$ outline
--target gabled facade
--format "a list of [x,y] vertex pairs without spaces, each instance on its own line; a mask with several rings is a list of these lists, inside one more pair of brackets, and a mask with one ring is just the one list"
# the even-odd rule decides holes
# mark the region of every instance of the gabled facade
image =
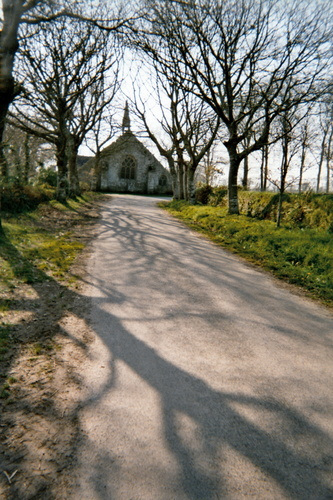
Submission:
[[130,129],[130,123],[127,104],[126,104],[123,122],[123,132],[121,136],[109,146],[102,150],[100,154],[97,169],[96,166],[96,159],[89,160],[81,169],[81,177],[87,177],[88,173],[95,184],[92,188],[107,192],[116,192],[150,194],[170,194],[172,191],[171,178],[169,173],[155,157],[135,136]]

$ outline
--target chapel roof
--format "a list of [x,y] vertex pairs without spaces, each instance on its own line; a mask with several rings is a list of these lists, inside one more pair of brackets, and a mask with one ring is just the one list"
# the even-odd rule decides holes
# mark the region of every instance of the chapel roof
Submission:
[[101,157],[108,156],[116,152],[124,149],[127,145],[131,144],[131,146],[136,145],[134,146],[144,154],[147,155],[156,161],[159,161],[155,157],[143,143],[130,131],[127,131],[124,133],[112,143],[101,151]]

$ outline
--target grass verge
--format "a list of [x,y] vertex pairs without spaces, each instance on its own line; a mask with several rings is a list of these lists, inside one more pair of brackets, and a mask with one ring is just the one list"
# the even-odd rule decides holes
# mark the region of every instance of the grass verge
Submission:
[[333,234],[321,229],[277,227],[274,222],[265,220],[256,220],[243,215],[237,216],[229,216],[225,207],[195,206],[180,201],[160,204],[165,209],[192,228],[204,234],[216,243],[225,247],[267,270],[272,271],[274,275],[300,287],[307,291],[309,295],[320,300],[329,306],[333,307]]
[[85,246],[85,231],[82,227],[89,223],[91,202],[95,195],[87,194],[74,200],[69,200],[64,204],[54,201],[39,205],[37,209],[15,215],[7,214],[3,217],[4,236],[0,237],[0,361],[7,357],[15,342],[12,337],[12,330],[16,326],[8,323],[8,317],[12,317],[15,312],[19,313],[23,306],[20,291],[25,286],[33,287],[37,284],[45,282],[58,282],[64,286],[75,285],[77,278],[70,270],[74,261]]
[[[72,231],[79,219],[83,209],[89,199],[89,195],[68,201],[65,205],[55,201],[39,206],[36,210],[15,216],[7,215],[3,220],[5,235],[0,241],[0,290],[4,291],[13,289],[23,283],[34,283],[47,280],[49,276],[59,279],[68,279],[67,273],[76,256],[82,249],[84,245]],[[1,303],[0,308],[4,308],[5,304]]]

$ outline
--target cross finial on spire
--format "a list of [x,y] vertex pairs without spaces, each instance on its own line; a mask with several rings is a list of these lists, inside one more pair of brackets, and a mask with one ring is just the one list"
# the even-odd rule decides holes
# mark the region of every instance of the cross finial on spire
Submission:
[[124,114],[122,124],[122,129],[123,133],[128,132],[130,132],[130,120],[129,113],[128,102],[126,101],[124,112]]

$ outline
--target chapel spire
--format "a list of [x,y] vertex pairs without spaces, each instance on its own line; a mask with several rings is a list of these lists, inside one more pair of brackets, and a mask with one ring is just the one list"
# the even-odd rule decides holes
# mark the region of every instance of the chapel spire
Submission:
[[130,121],[128,104],[127,100],[125,106],[124,110],[124,114],[122,124],[122,131],[123,133],[128,132],[130,132]]

